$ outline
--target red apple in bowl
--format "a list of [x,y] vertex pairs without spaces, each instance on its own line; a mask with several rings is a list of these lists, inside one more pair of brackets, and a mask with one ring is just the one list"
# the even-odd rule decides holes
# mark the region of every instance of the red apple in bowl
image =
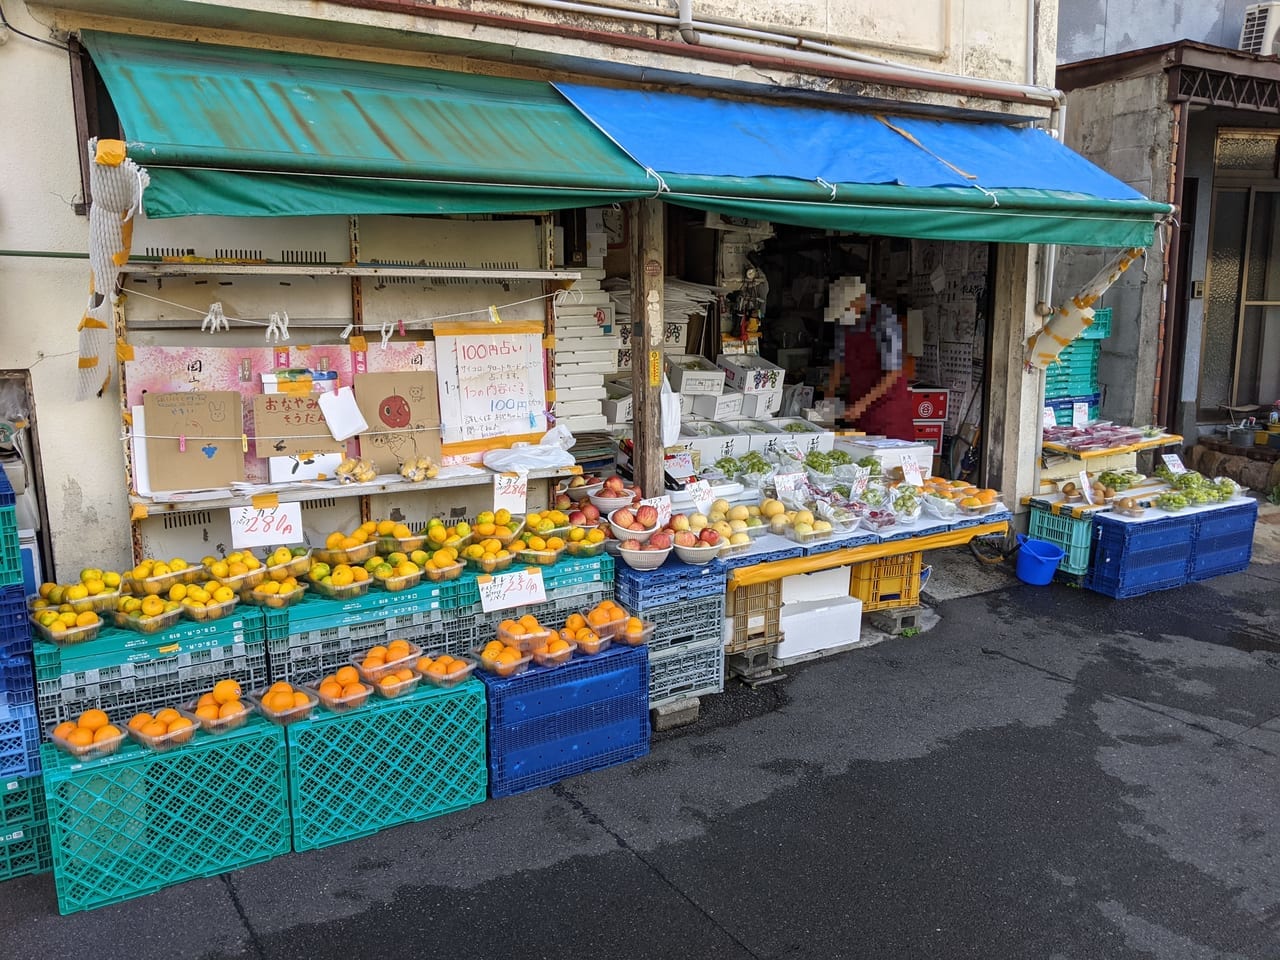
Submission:
[[568,514],[569,523],[576,526],[585,526],[590,522],[585,512],[581,510],[574,510]]
[[605,479],[603,483],[603,494],[610,497],[616,497],[624,495],[625,484],[621,477],[614,475]]
[[[628,529],[632,529],[636,524],[636,516],[629,508],[622,508],[611,514],[610,518],[613,523],[621,527]],[[641,525],[642,530],[644,525]]]
[[639,523],[642,528],[647,529],[654,527],[658,522],[658,513],[656,507],[649,505],[641,505],[635,512],[635,520]]
[[620,547],[627,550],[642,550],[642,545],[638,540],[632,539],[621,542]]
[[691,529],[689,518],[684,513],[678,513],[671,516],[670,525],[674,531],[687,531]]
[[585,515],[587,523],[596,523],[601,517],[600,511],[595,505],[588,502],[581,507],[581,512]]
[[699,535],[699,539],[704,543],[710,545],[717,545],[722,541],[719,533],[713,529],[708,527],[703,529]]
[[566,494],[558,494],[555,499],[554,504],[555,509],[562,510],[570,509],[573,505],[573,500]]
[[666,533],[660,532],[654,534],[648,541],[649,546],[659,549],[666,549],[672,546],[671,536]]
[[698,545],[699,541],[697,537],[691,531],[686,530],[675,533],[673,543],[679,546],[692,547]]

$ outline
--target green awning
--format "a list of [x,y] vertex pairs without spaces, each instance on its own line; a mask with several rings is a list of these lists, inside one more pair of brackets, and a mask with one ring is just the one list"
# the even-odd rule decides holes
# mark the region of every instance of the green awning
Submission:
[[654,195],[656,182],[548,84],[278,52],[85,31],[82,37],[112,97],[133,158],[148,169],[152,182],[144,197],[147,216],[158,218],[199,214],[243,216],[521,212],[603,204]]
[[557,82],[556,88],[661,183],[665,201],[733,216],[850,232],[933,239],[1134,247],[1151,244],[1156,220],[1172,212],[1169,204],[1153,202],[1039,129],[989,122],[886,116],[865,112]]

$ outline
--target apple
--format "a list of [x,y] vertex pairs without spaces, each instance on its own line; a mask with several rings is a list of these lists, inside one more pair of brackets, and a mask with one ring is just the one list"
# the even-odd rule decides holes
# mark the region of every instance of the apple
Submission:
[[600,517],[600,511],[595,505],[588,502],[581,507],[581,511],[585,516],[588,523],[595,523],[599,521]]
[[635,512],[635,519],[643,528],[648,529],[654,527],[658,522],[658,513],[656,508],[650,505],[641,505]]
[[566,494],[558,494],[555,499],[554,504],[555,509],[562,510],[570,509],[573,505],[573,500]]
[[658,549],[666,549],[671,547],[672,543],[671,537],[667,533],[659,532],[650,537],[648,544]]
[[588,524],[589,520],[584,511],[580,510],[574,510],[568,514],[569,523],[575,526],[582,526]]
[[708,518],[704,515],[700,513],[694,513],[689,519],[690,529],[694,531],[699,531],[705,528],[708,524]]
[[712,528],[708,527],[702,530],[699,535],[699,539],[704,543],[710,545],[718,545],[721,540],[720,534]]
[[629,539],[621,542],[620,547],[621,549],[632,550],[638,550],[642,549],[642,544],[637,540],[633,539]]
[[689,518],[685,515],[681,513],[672,515],[670,521],[671,528],[676,531],[687,531],[691,529],[691,524]]
[[581,476],[575,476],[569,481],[568,488],[579,488],[587,485],[586,479]]
[[674,543],[679,546],[690,547],[696,546],[698,542],[697,536],[690,531],[685,530],[676,533],[674,537]]
[[669,545],[666,547],[660,547],[650,542],[646,542],[641,548],[641,550],[651,552],[658,551],[662,551],[669,549]]
[[628,529],[632,529],[636,519],[635,515],[629,508],[621,508],[613,513],[610,517],[611,522],[621,527]]
[[602,491],[606,495],[612,497],[622,496],[625,486],[624,481],[617,474],[609,477],[604,481]]

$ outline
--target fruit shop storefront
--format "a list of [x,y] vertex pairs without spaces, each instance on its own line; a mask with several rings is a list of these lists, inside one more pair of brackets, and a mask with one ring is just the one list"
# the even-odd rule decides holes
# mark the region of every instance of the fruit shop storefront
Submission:
[[[682,118],[692,129],[707,123],[680,97],[640,109],[593,90],[100,34],[84,36],[129,141],[129,161],[96,148],[89,158],[104,185],[123,170],[124,209],[142,203],[131,246],[93,264],[95,290],[123,289],[106,322],[106,347],[81,364],[93,392],[113,355],[126,441],[134,549],[125,571],[87,569],[28,598],[9,586],[0,666],[14,748],[0,753],[30,820],[6,852],[17,873],[52,867],[60,909],[69,913],[516,793],[647,753],[651,706],[723,688],[726,660],[770,644],[784,600],[821,601],[834,582],[888,608],[915,604],[921,551],[1007,528],[1010,517],[995,497],[978,512],[834,534],[776,485],[769,497],[662,490],[662,446],[637,413],[635,470],[584,477],[553,424],[599,398],[574,391],[599,372],[600,324],[576,322],[600,291],[602,263],[566,270],[555,254],[557,219],[544,211],[631,202],[634,317],[662,282],[662,202],[834,231],[997,243],[1005,339],[1022,344],[1029,242],[1147,243],[1156,204],[1046,181],[1048,139],[1015,132],[987,157],[1028,177],[1016,188],[982,192],[936,171],[900,189],[861,169],[798,181],[794,167],[710,174],[682,155],[638,160],[632,132],[608,128],[621,116]],[[990,385],[1002,397],[993,428],[1020,429],[1020,360]],[[904,135],[890,129],[874,153],[905,184]],[[465,118],[465,138],[424,121],[423,99],[440,115]],[[322,123],[298,119],[290,85],[303,83]],[[761,534],[724,544],[702,532],[738,522]],[[662,362],[632,377],[646,391],[659,386]],[[157,813],[200,828],[175,835]],[[870,143],[879,120],[850,135]],[[252,105],[229,91],[252,86]]]

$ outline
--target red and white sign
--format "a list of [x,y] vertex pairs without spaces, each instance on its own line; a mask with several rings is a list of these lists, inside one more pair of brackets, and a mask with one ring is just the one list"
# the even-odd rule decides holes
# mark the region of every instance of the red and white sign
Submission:
[[928,421],[945,421],[947,417],[948,398],[949,394],[947,390],[929,387],[911,387],[910,390],[913,407],[913,419]]
[[932,444],[934,455],[940,455],[945,428],[945,421],[921,420],[914,420],[913,425],[913,438],[917,441]]

